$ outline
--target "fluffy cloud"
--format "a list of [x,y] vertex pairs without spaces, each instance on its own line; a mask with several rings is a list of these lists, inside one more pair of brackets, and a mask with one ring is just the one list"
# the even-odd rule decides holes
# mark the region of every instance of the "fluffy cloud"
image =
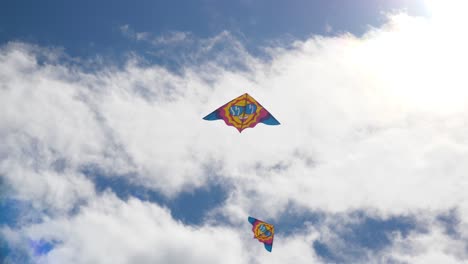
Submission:
[[[103,65],[98,71],[91,73],[68,63],[60,52],[20,43],[11,43],[0,48],[0,174],[18,198],[35,202],[37,208],[57,211],[52,218],[20,230],[25,236],[61,241],[43,260],[60,263],[124,263],[152,261],[182,262],[186,259],[206,263],[217,263],[221,258],[238,263],[255,263],[253,250],[243,254],[247,247],[241,233],[248,229],[245,222],[246,215],[253,214],[276,219],[292,204],[308,211],[320,211],[333,214],[357,210],[372,211],[381,218],[424,211],[430,218],[453,208],[459,208],[462,227],[468,223],[467,211],[468,127],[466,123],[468,94],[464,88],[468,83],[459,62],[467,60],[466,41],[455,31],[442,32],[435,20],[396,15],[383,28],[373,29],[360,38],[354,36],[316,37],[294,44],[293,48],[269,47],[271,60],[265,61],[252,57],[237,41],[227,47],[228,53],[217,55],[215,62],[186,67],[179,75],[159,66],[144,66],[139,58],[134,58],[121,68]],[[109,194],[95,194],[93,181],[82,174],[87,166],[97,167],[105,177],[129,177],[132,182],[174,198],[180,192],[207,185],[214,181],[230,184],[229,197],[224,206],[216,210],[234,227],[210,227],[204,224],[198,229],[178,223],[160,206],[135,200],[121,201]],[[202,117],[229,100],[247,91],[264,105],[283,125],[271,128],[261,124],[240,134],[222,122],[205,122]],[[466,258],[465,253],[445,250],[445,246],[455,243],[461,248],[464,240],[455,242],[435,228],[428,234],[416,234],[408,239],[394,238],[395,244],[389,254],[404,261],[413,262],[414,253],[404,254],[402,247],[423,248],[417,252],[432,252],[433,241],[444,240],[441,251],[449,258]],[[311,243],[326,229],[311,229],[303,235],[284,237],[278,249],[286,259],[267,257],[265,262],[295,260],[300,263],[316,259]],[[208,51],[220,43],[227,46],[232,36],[224,32],[218,37],[200,42]],[[247,70],[228,67],[233,61],[248,65]],[[70,219],[70,211],[82,202],[81,210]],[[423,255],[428,259],[437,260],[439,255]],[[197,56],[208,53],[202,49]]]
[[241,253],[244,251],[239,233],[229,229],[220,227],[209,227],[197,228],[187,227],[173,220],[168,211],[156,205],[134,199],[124,202],[109,194],[105,194],[81,210],[79,214],[71,218],[60,218],[48,221],[29,227],[25,232],[31,237],[45,238],[54,241],[58,241],[54,250],[49,254],[38,259],[38,263],[152,263],[156,262],[167,263],[181,263],[185,262],[198,263],[217,263],[221,260],[228,263],[247,263],[247,255]]
[[403,238],[396,234],[393,239],[394,241],[393,246],[388,248],[380,254],[379,258],[384,259],[393,259],[405,263],[465,263],[467,259],[467,252],[466,250],[467,242],[466,231],[464,235],[447,235],[446,231],[438,224],[432,223],[428,229],[428,232],[416,234],[412,234],[408,237]]

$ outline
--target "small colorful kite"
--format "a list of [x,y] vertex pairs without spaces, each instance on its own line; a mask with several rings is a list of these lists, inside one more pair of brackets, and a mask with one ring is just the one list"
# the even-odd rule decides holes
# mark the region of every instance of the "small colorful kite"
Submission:
[[262,106],[252,97],[246,93],[236,98],[224,105],[220,107],[202,119],[209,120],[214,120],[223,119],[228,126],[233,126],[238,129],[239,132],[242,132],[245,128],[254,127],[260,122],[268,125],[279,125],[280,123]]
[[272,251],[272,247],[274,235],[274,226],[263,221],[261,221],[249,216],[248,221],[253,225],[252,230],[254,234],[254,238],[258,239],[258,241],[264,243],[264,246],[266,250],[270,252]]

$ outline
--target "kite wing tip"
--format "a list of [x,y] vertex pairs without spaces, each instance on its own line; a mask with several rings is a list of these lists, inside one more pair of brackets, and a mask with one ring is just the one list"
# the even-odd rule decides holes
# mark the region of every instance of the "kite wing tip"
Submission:
[[266,124],[267,125],[280,125],[280,122],[270,114],[270,115],[267,119],[262,121],[262,123]]
[[206,120],[210,121],[219,119],[219,118],[217,114],[217,110],[215,110],[215,111],[211,113],[204,117],[202,118],[205,120]]
[[270,252],[272,251],[272,244],[264,244],[265,249]]

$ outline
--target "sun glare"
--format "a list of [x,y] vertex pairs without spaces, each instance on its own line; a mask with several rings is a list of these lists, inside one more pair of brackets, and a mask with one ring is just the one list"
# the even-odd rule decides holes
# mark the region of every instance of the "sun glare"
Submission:
[[391,98],[405,107],[441,114],[448,114],[468,109],[468,75],[466,71],[468,59],[467,17],[465,13],[468,12],[468,0],[428,0],[427,4],[431,12],[430,18],[417,18],[406,15],[397,15],[391,18],[390,29],[383,32],[376,37],[369,37],[359,55],[369,66],[369,71],[380,79],[379,83],[384,85],[385,95]]
[[443,23],[452,21],[456,21],[461,22],[462,18],[466,22],[465,18],[468,6],[468,1],[464,0],[426,0],[426,4],[430,12],[432,19]]
[[466,109],[468,101],[468,84],[466,71],[467,67],[468,55],[467,49],[468,45],[468,36],[467,32],[468,20],[466,14],[468,10],[468,1],[464,0],[428,0],[428,4],[431,15],[429,23],[430,37],[432,42],[431,47],[435,59],[432,74],[437,75],[435,85],[440,86],[432,89],[439,91],[435,95],[440,108],[444,111],[461,110]]

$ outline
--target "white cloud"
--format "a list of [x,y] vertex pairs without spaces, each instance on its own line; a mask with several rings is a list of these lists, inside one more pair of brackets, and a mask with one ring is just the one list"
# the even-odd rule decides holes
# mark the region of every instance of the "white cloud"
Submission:
[[[253,212],[274,219],[292,203],[303,208],[331,213],[365,210],[375,211],[383,217],[425,211],[435,213],[459,207],[464,225],[468,223],[467,213],[468,127],[466,123],[468,95],[465,88],[468,83],[461,62],[467,60],[466,41],[457,31],[442,32],[432,20],[396,15],[383,28],[373,29],[361,38],[348,35],[329,37],[315,37],[304,42],[297,42],[291,50],[272,46],[272,60],[263,61],[249,55],[241,44],[226,32],[204,41],[194,56],[199,57],[220,45],[231,42],[228,51],[211,63],[194,66],[187,65],[179,76],[159,66],[142,66],[136,58],[122,68],[105,67],[92,74],[60,62],[58,53],[24,44],[12,43],[0,49],[0,169],[0,173],[19,196],[45,207],[66,211],[83,199],[92,204],[72,219],[54,219],[30,228],[40,236],[57,236],[66,242],[46,257],[72,263],[82,261],[123,263],[135,261],[163,260],[189,257],[195,261],[217,263],[221,253],[209,250],[220,242],[226,243],[226,255],[244,257],[245,244],[236,229],[215,229],[229,234],[235,240],[230,242],[222,235],[209,235],[209,226],[197,231],[174,222],[165,211],[157,206],[132,200],[127,204],[114,198],[96,196],[91,181],[82,175],[83,166],[96,165],[110,176],[132,173],[132,180],[173,197],[181,191],[209,184],[211,180],[228,181],[234,186],[225,205],[217,210],[237,225],[245,221],[245,216]],[[261,124],[240,134],[222,122],[208,122],[200,119],[221,105],[247,91],[267,108],[283,124],[274,128]],[[302,248],[298,244],[311,242],[317,231],[311,231],[309,236],[294,238],[278,251],[303,262],[315,258],[311,247],[303,255],[289,248]],[[440,235],[434,231],[426,237],[419,235],[413,242],[428,251]],[[173,230],[183,241],[179,243],[160,240],[164,230]],[[237,71],[225,66],[234,62],[248,65],[248,71]],[[188,239],[211,245],[190,250]],[[214,162],[219,169],[215,175],[207,174],[206,167]],[[187,35],[174,34],[173,41],[186,41]],[[162,218],[161,228],[151,226],[158,217]],[[109,250],[116,254],[105,259],[100,254]],[[444,247],[453,243],[449,238],[443,238]],[[81,252],[86,252],[83,260],[74,259]],[[460,253],[448,252],[446,258],[453,258]],[[129,26],[122,26],[122,32],[130,32]],[[137,241],[141,236],[146,238],[147,244]],[[411,262],[411,258],[403,254],[401,259]],[[239,263],[253,261],[246,256]],[[102,240],[98,248],[93,239]],[[94,231],[105,234],[96,238]],[[148,233],[138,225],[149,227]],[[149,38],[144,33],[139,39]],[[37,59],[44,56],[44,63]]]
[[[46,221],[44,223],[30,226],[22,233],[33,239],[43,238],[55,241],[59,241],[49,254],[38,258],[38,263],[168,263],[272,263],[283,263],[287,261],[286,257],[275,258],[264,250],[262,245],[252,239],[250,233],[224,227],[206,226],[195,228],[183,225],[179,222],[174,221],[167,210],[154,204],[131,199],[126,203],[109,194],[105,194],[82,209],[79,214],[71,218],[62,218]],[[278,253],[288,253],[290,260],[294,259],[299,263],[310,263],[310,257],[314,257],[311,248],[306,246],[314,235],[302,235],[298,237],[292,237],[278,243]]]
[[157,46],[162,45],[169,45],[185,43],[193,41],[193,37],[190,33],[186,32],[176,31],[171,31],[162,35],[155,36],[149,32],[138,32],[133,29],[130,25],[126,24],[118,28],[124,37],[138,41],[145,41]]
[[385,259],[390,257],[396,260],[406,263],[466,263],[468,258],[466,248],[466,239],[455,239],[443,233],[439,226],[431,226],[430,231],[426,233],[413,234],[408,237],[404,238],[397,236],[394,239],[394,245],[383,253],[380,257]]

